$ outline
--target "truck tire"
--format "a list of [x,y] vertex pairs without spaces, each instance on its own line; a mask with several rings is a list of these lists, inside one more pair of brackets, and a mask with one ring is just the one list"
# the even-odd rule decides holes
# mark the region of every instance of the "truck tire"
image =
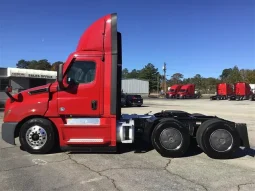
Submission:
[[164,157],[180,157],[184,155],[187,151],[190,145],[190,136],[188,131],[179,121],[172,119],[168,119],[170,120],[164,120],[157,124],[152,133],[151,137],[151,141],[153,146],[156,151]]
[[221,159],[226,159],[230,158],[235,151],[239,148],[240,144],[240,138],[236,129],[228,124],[222,120],[221,120],[217,118],[215,119],[211,119],[202,123],[197,132],[196,135],[197,142],[200,147],[210,158]]
[[32,154],[43,154],[47,153],[54,147],[55,143],[55,133],[54,128],[52,124],[49,120],[42,118],[32,118],[25,122],[21,127],[19,135],[19,139],[21,144],[21,147],[26,151]]
[[204,128],[208,126],[208,124],[212,123],[212,121],[210,120],[206,120],[208,121],[203,122],[199,127],[196,133],[196,140],[199,147],[204,151],[203,145],[201,143],[202,136],[204,129]]

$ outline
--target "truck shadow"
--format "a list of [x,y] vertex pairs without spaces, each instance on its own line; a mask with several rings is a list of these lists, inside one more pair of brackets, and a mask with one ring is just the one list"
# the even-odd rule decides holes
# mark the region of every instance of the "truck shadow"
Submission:
[[[73,154],[114,154],[123,154],[132,152],[135,153],[146,153],[151,151],[155,149],[152,146],[145,143],[137,142],[138,143],[131,144],[127,144],[119,145],[117,148],[117,152],[96,152],[78,151],[80,152],[74,151],[68,151],[68,153]],[[242,149],[240,148],[235,152],[233,156],[228,159],[236,159],[248,156],[254,157],[255,155],[255,150],[251,148],[247,149]],[[190,147],[186,154],[183,156],[177,158],[186,158],[195,156],[200,154],[204,152],[197,146],[197,145],[196,141],[193,141],[192,139]],[[60,153],[64,152],[59,149],[61,148],[56,148],[49,153],[50,154],[52,154]]]
[[232,159],[245,157],[246,156],[255,157],[255,150],[251,148],[247,148],[241,149],[241,148],[237,150],[233,156]]
[[[233,156],[229,158],[229,160],[231,159],[235,159],[242,158],[246,156],[255,157],[255,150],[251,148],[243,148],[245,149],[240,148],[232,155]],[[203,153],[203,151],[197,144],[196,140],[191,140],[191,143],[190,148],[187,153],[183,156],[180,158],[190,157],[198,155],[202,153]],[[226,160],[225,158],[224,160]]]

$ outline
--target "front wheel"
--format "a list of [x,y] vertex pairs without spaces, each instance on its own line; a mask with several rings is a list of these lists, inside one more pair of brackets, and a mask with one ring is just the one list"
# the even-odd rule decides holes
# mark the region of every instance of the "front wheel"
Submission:
[[154,149],[163,156],[166,157],[180,157],[184,155],[187,151],[190,145],[190,136],[188,131],[181,123],[176,120],[165,120],[156,125],[156,126],[152,133],[151,139]]
[[55,135],[54,128],[52,124],[49,120],[42,118],[32,118],[34,119],[30,119],[23,124],[20,130],[19,137],[21,145],[22,148],[28,152],[32,154],[43,154],[47,153],[54,147],[55,143]]

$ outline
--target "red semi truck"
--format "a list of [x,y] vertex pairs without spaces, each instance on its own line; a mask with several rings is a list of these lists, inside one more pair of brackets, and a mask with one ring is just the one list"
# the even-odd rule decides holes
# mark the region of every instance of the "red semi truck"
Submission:
[[252,95],[253,94],[251,88],[249,84],[245,82],[238,82],[234,84],[234,95],[229,96],[228,99],[229,100],[242,100],[249,99]]
[[169,90],[166,94],[166,98],[176,98],[177,93],[178,93],[182,86],[183,85],[177,84],[173,85],[172,85]]
[[115,152],[119,144],[137,143],[144,142],[154,147],[162,156],[177,157],[184,155],[189,148],[191,139],[195,138],[200,148],[209,156],[213,158],[229,158],[240,146],[249,147],[247,128],[246,123],[237,123],[213,116],[208,116],[201,114],[191,114],[185,111],[167,110],[153,114],[135,115],[125,115],[121,113],[121,90],[122,54],[121,33],[117,31],[117,14],[109,14],[94,22],[82,35],[75,52],[71,53],[64,64],[60,64],[57,71],[57,80],[52,83],[26,90],[14,95],[11,94],[11,87],[6,87],[6,93],[9,97],[6,102],[2,127],[2,138],[5,142],[15,145],[15,138],[18,137],[22,148],[30,153],[47,153],[57,146],[66,151],[104,151]]
[[180,99],[195,98],[200,98],[200,94],[196,92],[195,88],[195,84],[186,84],[185,86],[184,84],[178,92],[176,97],[177,97],[178,100],[180,97]]
[[224,100],[229,99],[227,98],[234,95],[233,86],[231,84],[225,83],[220,83],[216,85],[216,94],[215,96],[211,96],[210,99],[213,100]]

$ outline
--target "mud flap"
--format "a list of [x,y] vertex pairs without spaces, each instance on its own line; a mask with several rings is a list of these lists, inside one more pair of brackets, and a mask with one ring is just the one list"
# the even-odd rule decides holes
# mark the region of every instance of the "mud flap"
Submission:
[[235,126],[239,134],[241,141],[241,146],[245,147],[246,148],[250,148],[249,140],[248,136],[248,132],[247,125],[244,123],[236,123]]

